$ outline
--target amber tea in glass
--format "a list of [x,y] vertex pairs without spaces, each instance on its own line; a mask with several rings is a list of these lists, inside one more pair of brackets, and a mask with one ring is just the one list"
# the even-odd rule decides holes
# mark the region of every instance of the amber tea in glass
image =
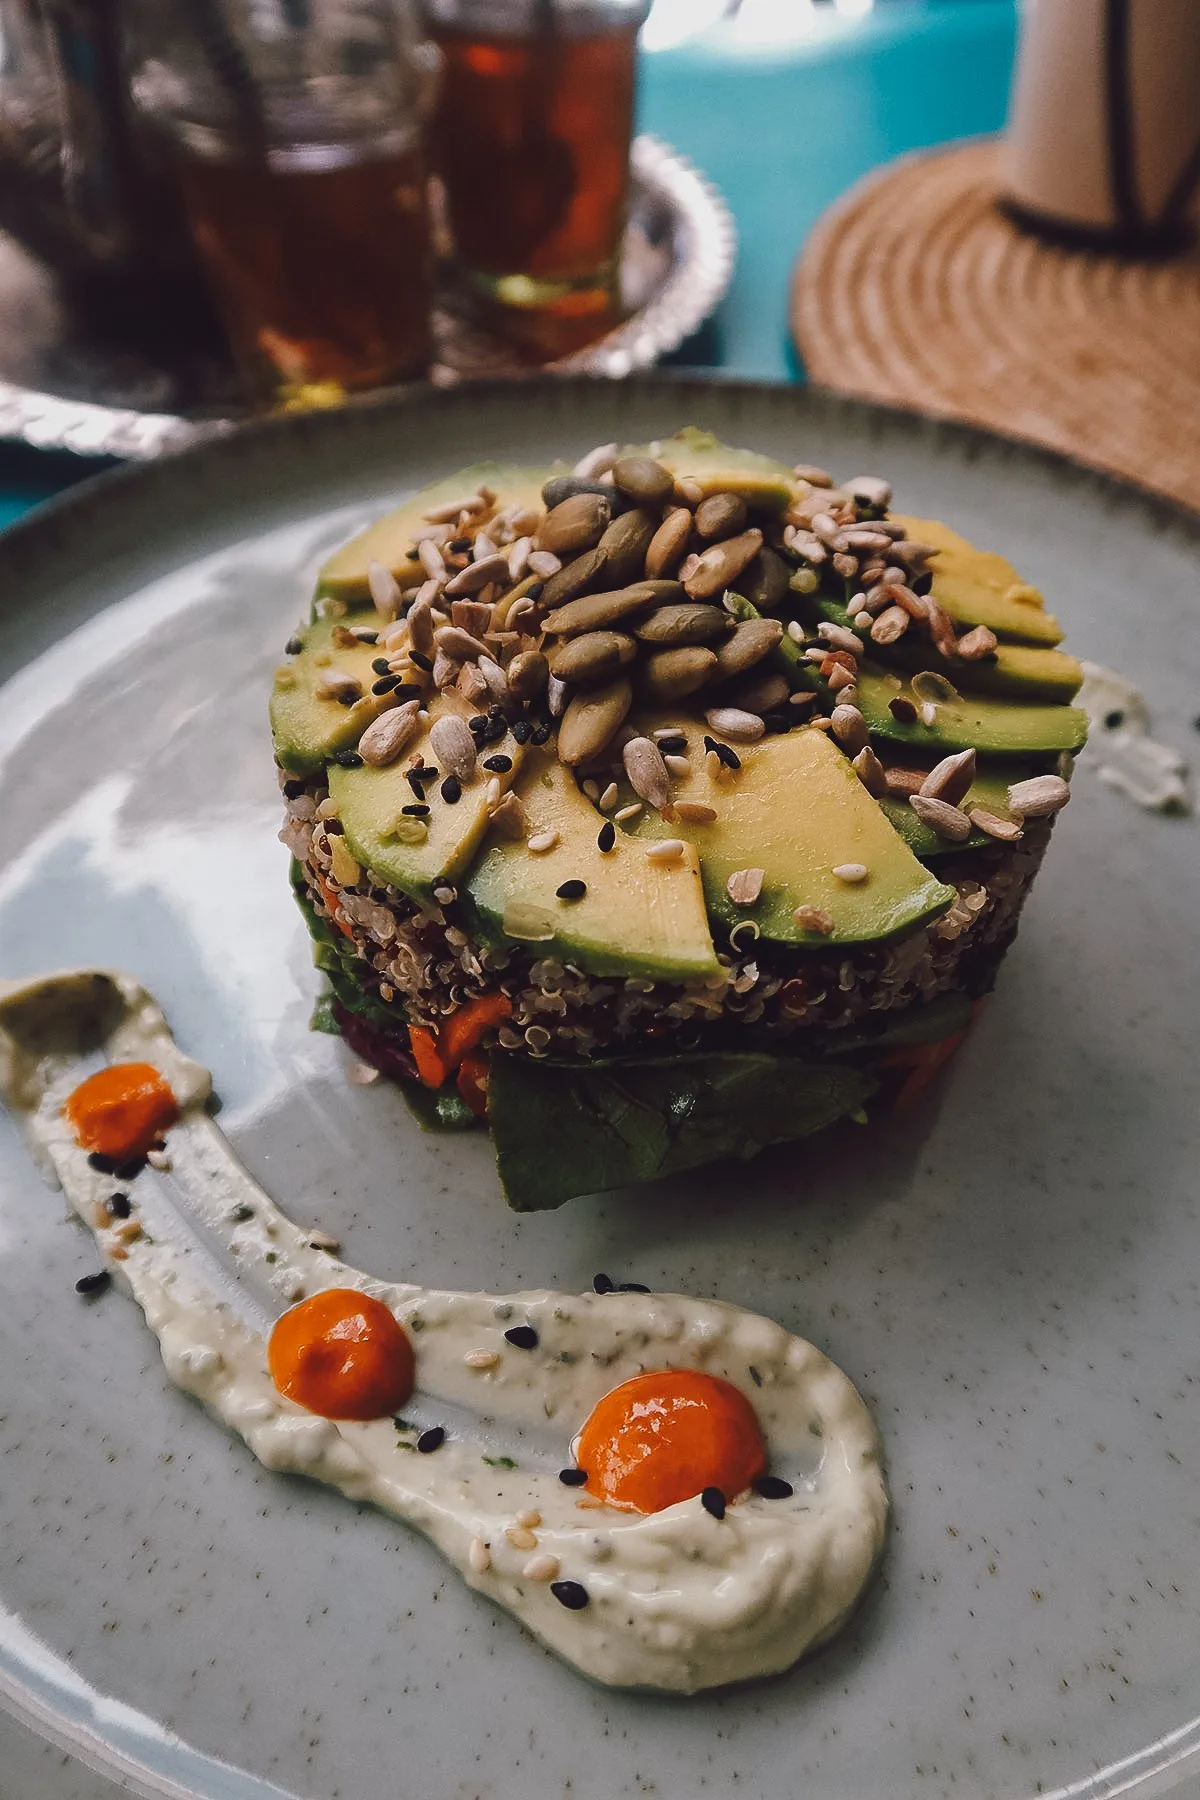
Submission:
[[619,258],[628,205],[629,155],[634,111],[637,34],[647,9],[644,0],[431,0],[427,10],[444,66],[433,146],[457,262],[470,289],[518,349],[532,360],[549,360],[578,348],[610,328],[619,317]]

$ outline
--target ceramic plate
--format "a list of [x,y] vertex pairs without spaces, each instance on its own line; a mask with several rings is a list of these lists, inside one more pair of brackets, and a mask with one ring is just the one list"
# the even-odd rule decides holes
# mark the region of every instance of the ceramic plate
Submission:
[[[799,1145],[754,1164],[519,1219],[504,1210],[485,1140],[422,1137],[396,1091],[349,1085],[341,1043],[306,1030],[317,981],[288,891],[264,707],[270,675],[323,554],[364,518],[431,476],[488,453],[528,461],[697,423],[777,455],[890,474],[905,510],[942,515],[979,542],[1004,548],[1069,624],[1072,646],[1131,675],[1150,694],[1159,736],[1186,751],[1200,700],[1200,523],[1107,480],[999,439],[802,391],[633,380],[451,391],[257,428],[77,492],[0,541],[1,968],[9,975],[92,961],[131,969],[161,998],[182,1045],[214,1068],[224,1126],[255,1177],[295,1215],[339,1235],[351,1261],[386,1276],[464,1287],[587,1287],[594,1271],[743,1303],[814,1339],[850,1373],[875,1409],[885,1441],[896,1515],[885,1569],[849,1632],[785,1678],[688,1702],[590,1687],[479,1598],[415,1534],[300,1481],[270,1475],[165,1381],[154,1342],[119,1293],[85,1305],[72,1289],[95,1255],[0,1119],[0,1690],[23,1723],[141,1792],[231,1800],[502,1800],[803,1794],[809,1800],[1157,1793],[1197,1769],[1200,1468],[1200,1235],[1194,1047],[1198,825],[1140,813],[1083,767],[994,1002],[929,1108],[905,1125]],[[14,1760],[50,1796],[82,1794],[84,1776],[13,1728]]]

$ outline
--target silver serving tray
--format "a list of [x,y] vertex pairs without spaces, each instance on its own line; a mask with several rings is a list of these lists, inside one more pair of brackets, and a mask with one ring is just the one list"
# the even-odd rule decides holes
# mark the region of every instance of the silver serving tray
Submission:
[[[224,431],[239,421],[236,388],[228,365],[183,354],[176,363],[157,346],[149,353],[101,338],[64,300],[54,270],[6,233],[0,232],[0,438],[88,456],[149,460],[205,434]],[[611,332],[551,367],[618,379],[653,364],[680,346],[714,310],[729,285],[736,253],[736,231],[729,209],[717,189],[687,159],[653,136],[642,134],[631,145],[632,199],[624,251],[622,285],[627,317]],[[438,360],[430,374],[439,385],[449,385],[466,376],[529,373],[511,362],[502,343],[469,326],[447,304],[435,315]]]

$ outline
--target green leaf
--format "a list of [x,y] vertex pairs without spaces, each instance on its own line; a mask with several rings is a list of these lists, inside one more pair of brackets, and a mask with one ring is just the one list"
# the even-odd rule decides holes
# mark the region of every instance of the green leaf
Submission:
[[867,1074],[846,1064],[808,1062],[784,1055],[725,1053],[606,1061],[583,1066],[535,1062],[496,1051],[491,1058],[488,1111],[501,1181],[510,1206],[519,1212],[554,1208],[575,1196],[643,1182],[726,1158],[750,1159],[768,1145],[799,1139],[859,1109],[877,1085]]
[[333,1011],[334,997],[332,993],[325,993],[318,997],[314,1005],[309,1021],[309,1030],[331,1035],[340,1035],[339,1028]]
[[462,1098],[456,1088],[449,1086],[435,1091],[409,1080],[395,1083],[423,1131],[459,1131],[482,1127],[482,1122]]

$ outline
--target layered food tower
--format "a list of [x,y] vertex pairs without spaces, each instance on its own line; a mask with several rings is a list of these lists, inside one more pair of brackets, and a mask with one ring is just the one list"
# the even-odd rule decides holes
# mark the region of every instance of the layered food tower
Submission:
[[604,447],[571,470],[480,464],[432,485],[351,541],[322,568],[311,615],[276,672],[271,714],[296,891],[333,989],[332,1019],[361,1057],[412,1085],[429,1123],[489,1122],[510,1201],[526,1207],[756,1149],[861,1111],[881,1082],[919,1084],[959,1039],[1011,940],[1087,729],[1072,701],[1083,677],[1040,595],[997,553],[975,549],[946,525],[893,512],[887,481],[790,466],[691,430],[646,447]]

